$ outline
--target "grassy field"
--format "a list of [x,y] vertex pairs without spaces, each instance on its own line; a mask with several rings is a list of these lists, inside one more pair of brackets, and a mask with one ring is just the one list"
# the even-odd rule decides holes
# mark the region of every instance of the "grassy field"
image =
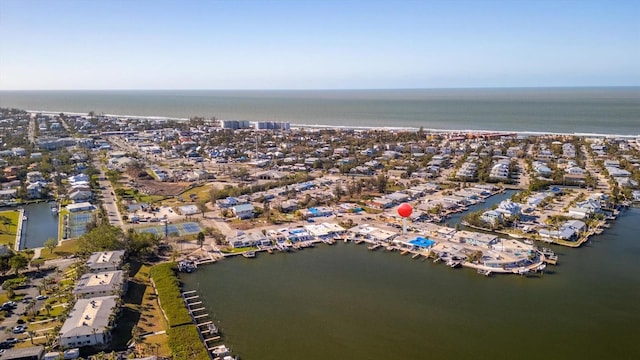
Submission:
[[210,196],[210,192],[212,188],[210,185],[200,185],[186,191],[178,196],[185,201],[180,202],[177,197],[173,198],[169,198],[162,201],[159,205],[175,207],[173,206],[179,206],[191,203],[191,196],[194,195],[196,199],[201,200],[208,200]]
[[[126,315],[129,315],[127,322],[123,327],[128,328],[138,327],[141,334],[147,334],[158,332],[166,331],[167,325],[159,305],[152,285],[149,278],[149,274],[150,266],[145,264],[132,264],[132,269],[139,267],[134,275],[130,280],[127,293],[124,298]],[[168,337],[165,333],[145,338],[139,348],[149,355],[169,356],[171,353],[168,344]],[[119,323],[119,326],[124,325]]]
[[78,246],[78,242],[77,238],[72,240],[67,240],[63,241],[61,245],[57,246],[52,253],[46,248],[41,251],[40,257],[46,260],[63,257],[66,257],[72,255],[77,251]]
[[11,210],[6,211],[0,211],[0,219],[4,219],[2,217],[8,219],[6,224],[2,221],[0,221],[0,244],[7,244],[12,248],[15,243],[18,221],[20,213],[19,211]]

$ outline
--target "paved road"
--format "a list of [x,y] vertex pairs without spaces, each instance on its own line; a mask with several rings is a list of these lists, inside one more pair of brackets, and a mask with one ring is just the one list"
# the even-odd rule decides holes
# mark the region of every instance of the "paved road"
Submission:
[[110,224],[116,226],[120,227],[124,227],[124,223],[123,221],[117,205],[117,202],[114,190],[110,182],[106,178],[104,171],[100,162],[96,160],[94,163],[94,167],[100,172],[99,177],[100,180],[98,182],[101,189],[102,189],[103,205],[107,213],[107,216]]

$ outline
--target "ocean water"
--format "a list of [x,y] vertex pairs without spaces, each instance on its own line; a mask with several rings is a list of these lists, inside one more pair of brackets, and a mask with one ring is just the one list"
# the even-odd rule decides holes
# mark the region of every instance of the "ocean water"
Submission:
[[288,121],[292,124],[379,127],[423,127],[427,129],[466,130],[489,130],[640,135],[640,87],[605,88],[521,88],[477,89],[374,90],[260,91],[178,90],[138,91],[0,91],[0,106],[34,110],[105,113],[109,114],[187,118],[193,116],[215,117],[219,119]]

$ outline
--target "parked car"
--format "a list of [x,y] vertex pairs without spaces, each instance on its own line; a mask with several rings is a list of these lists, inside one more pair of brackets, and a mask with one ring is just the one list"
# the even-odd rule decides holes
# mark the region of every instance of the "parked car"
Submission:
[[18,343],[19,340],[16,338],[12,338],[14,337],[6,339],[6,342],[10,344],[10,345],[14,345],[14,344]]
[[17,334],[23,333],[26,330],[27,326],[25,325],[17,325],[12,329],[12,333]]
[[46,295],[38,295],[36,298],[36,300],[44,300],[48,299],[48,296]]

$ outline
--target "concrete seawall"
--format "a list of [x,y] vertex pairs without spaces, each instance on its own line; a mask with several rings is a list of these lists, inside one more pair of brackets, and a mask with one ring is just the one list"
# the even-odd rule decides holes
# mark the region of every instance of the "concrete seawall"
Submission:
[[14,246],[15,251],[19,251],[21,246],[22,238],[24,215],[24,209],[22,208],[17,211],[19,211],[19,215],[17,228],[16,233],[15,248]]

